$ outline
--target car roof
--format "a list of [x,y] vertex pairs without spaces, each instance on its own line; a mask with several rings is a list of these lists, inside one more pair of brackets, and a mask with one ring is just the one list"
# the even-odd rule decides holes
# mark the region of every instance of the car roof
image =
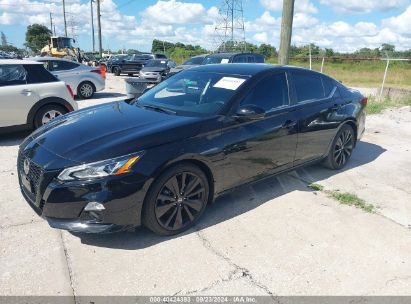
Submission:
[[261,63],[228,63],[226,64],[216,64],[202,65],[191,68],[190,67],[190,71],[209,72],[243,75],[253,76],[259,73],[271,70],[275,70],[284,69],[288,71],[303,71],[321,74],[319,72],[300,67],[284,65],[277,65]]
[[39,62],[27,60],[11,59],[0,59],[0,65],[5,64],[14,64],[12,65],[20,64],[18,65],[25,64],[42,64]]
[[260,64],[240,63],[233,63],[231,64],[215,64],[203,65],[191,68],[190,71],[210,72],[221,73],[233,74],[242,75],[248,75],[252,76],[261,72],[273,69],[278,69],[281,65]]
[[46,56],[44,57],[32,57],[27,59],[27,60],[36,61],[52,60],[61,61],[65,61],[70,62],[77,63],[77,62],[67,59],[63,58],[59,58],[55,57]]
[[210,54],[207,56],[224,57],[231,57],[237,55],[259,55],[263,56],[260,54],[246,52],[242,53],[243,52],[223,52],[219,53]]

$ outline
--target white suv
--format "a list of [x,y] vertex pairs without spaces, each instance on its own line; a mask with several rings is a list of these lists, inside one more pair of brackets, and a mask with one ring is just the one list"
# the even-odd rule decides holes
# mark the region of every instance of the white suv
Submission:
[[19,60],[0,60],[0,132],[12,130],[30,129],[37,128],[56,117],[78,109],[77,103],[73,100],[73,93],[70,87],[55,77],[46,70],[42,63]]

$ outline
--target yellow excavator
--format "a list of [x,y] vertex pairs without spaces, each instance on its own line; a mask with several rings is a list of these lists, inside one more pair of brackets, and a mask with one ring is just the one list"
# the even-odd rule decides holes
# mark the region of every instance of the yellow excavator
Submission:
[[49,44],[43,47],[41,51],[41,56],[48,56],[60,58],[65,58],[77,61],[82,63],[82,55],[79,48],[74,47],[75,40],[73,38],[57,36],[51,36],[49,42]]

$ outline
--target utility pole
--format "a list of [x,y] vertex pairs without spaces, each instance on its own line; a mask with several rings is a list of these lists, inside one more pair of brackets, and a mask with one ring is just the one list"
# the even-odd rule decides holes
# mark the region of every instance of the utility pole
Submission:
[[[52,14],[50,11],[50,30],[53,35],[53,21]],[[55,36],[55,33],[54,34]]]
[[64,25],[65,33],[65,37],[67,37],[67,28],[66,15],[65,4],[65,0],[62,0],[63,11]]
[[94,24],[93,8],[93,4],[94,0],[91,0],[90,3],[91,15],[91,19],[92,35],[92,48],[94,54],[95,52],[95,41]]
[[291,43],[292,29],[294,9],[294,0],[283,0],[283,9],[282,16],[281,35],[280,42],[279,59],[279,63],[284,65],[289,63],[289,52]]
[[100,4],[100,0],[96,0],[97,2],[97,15],[98,27],[98,31],[99,49],[99,53],[101,59],[102,57],[102,39],[101,22]]

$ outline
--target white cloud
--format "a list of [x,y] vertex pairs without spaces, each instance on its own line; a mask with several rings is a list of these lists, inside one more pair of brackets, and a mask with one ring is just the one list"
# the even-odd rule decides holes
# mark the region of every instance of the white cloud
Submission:
[[144,18],[149,19],[165,24],[182,24],[194,22],[199,21],[197,20],[202,19],[206,12],[206,11],[203,5],[199,3],[188,3],[180,2],[175,0],[163,1],[161,0],[145,9],[141,14]]
[[409,37],[411,37],[411,4],[404,12],[398,16],[389,18],[382,21],[383,26],[394,30],[397,32]]
[[321,3],[330,7],[337,12],[353,14],[362,13],[369,13],[375,11],[384,11],[397,8],[401,8],[406,4],[407,0],[386,0],[382,1],[378,0],[343,0],[345,1],[337,0],[320,0]]
[[261,43],[265,43],[268,42],[268,34],[266,32],[262,32],[260,33],[256,33],[253,37],[254,40]]
[[[318,8],[309,0],[296,0],[295,3],[294,7],[294,11],[297,13],[316,13],[318,12]],[[281,0],[260,0],[262,6],[268,10],[275,11],[281,11],[283,6],[283,1]]]

